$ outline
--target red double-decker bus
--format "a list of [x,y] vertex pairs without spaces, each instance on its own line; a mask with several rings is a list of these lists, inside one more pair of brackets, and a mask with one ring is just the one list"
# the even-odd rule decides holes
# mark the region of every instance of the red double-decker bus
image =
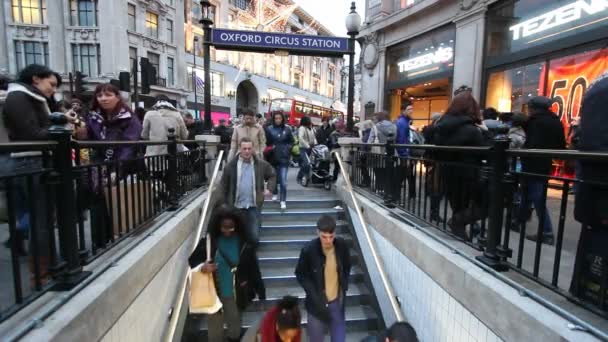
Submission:
[[344,113],[340,111],[288,98],[281,98],[279,99],[274,99],[270,101],[269,109],[267,115],[267,119],[271,119],[273,114],[277,112],[280,112],[284,114],[286,119],[286,123],[292,126],[298,126],[302,117],[309,116],[314,126],[320,126],[322,122],[322,118],[327,117],[331,119],[341,118],[344,119]]

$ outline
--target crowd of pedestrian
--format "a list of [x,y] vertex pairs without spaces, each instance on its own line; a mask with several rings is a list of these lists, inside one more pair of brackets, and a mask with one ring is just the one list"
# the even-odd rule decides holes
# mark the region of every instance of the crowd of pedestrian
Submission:
[[[309,116],[302,117],[298,127],[291,127],[282,112],[270,113],[268,120],[246,108],[234,123],[222,119],[213,131],[229,152],[220,182],[222,205],[214,210],[207,231],[188,260],[190,268],[200,266],[202,273],[213,274],[222,309],[208,316],[210,341],[240,341],[242,314],[256,296],[263,301],[266,295],[257,256],[262,210],[265,200],[279,201],[281,210],[287,210],[287,183],[289,168],[296,160],[299,167],[296,179],[303,186],[310,179],[312,150],[321,145],[335,152],[340,146],[340,138],[347,136],[343,119],[323,118],[320,126],[315,128]],[[425,152],[410,145],[427,144],[442,146],[478,147],[489,146],[498,138],[509,138],[509,149],[566,149],[567,141],[561,120],[551,111],[553,100],[541,96],[533,97],[527,102],[528,113],[501,113],[493,108],[480,109],[471,88],[464,86],[457,89],[445,112],[433,114],[429,123],[419,131],[414,126],[414,105],[404,102],[394,123],[384,111],[375,113],[373,119],[359,123],[357,127],[364,151],[395,156],[399,163],[390,172],[386,164],[361,159],[364,186],[371,184],[371,171],[377,179],[391,180],[376,184],[390,201],[397,201],[405,195],[415,199],[422,185],[431,200],[431,221],[441,222],[445,219],[455,235],[469,240],[474,232],[467,232],[466,227],[474,225],[488,216],[480,168],[486,161],[477,155],[436,151]],[[180,112],[167,97],[159,96],[149,110],[130,108],[115,85],[101,84],[94,89],[90,104],[75,98],[56,103],[54,95],[61,82],[61,76],[44,66],[30,65],[22,70],[16,82],[0,79],[1,142],[48,140],[52,115],[72,125],[74,139],[90,141],[167,141],[170,131],[180,140],[193,140],[204,132],[204,125],[191,114]],[[301,325],[302,317],[297,298],[286,296],[267,312],[253,329],[262,341],[323,341],[327,329],[333,342],[345,341],[345,301],[351,269],[349,245],[336,234],[336,220],[329,216],[321,216],[317,222],[317,236],[301,250],[294,274],[307,295],[304,304],[309,317],[305,332]],[[607,254],[598,241],[606,241],[608,222],[608,193],[600,185],[607,170],[604,164],[581,160],[575,164],[577,176],[586,180],[577,186],[575,218],[586,225],[581,235],[575,266],[575,279],[584,273],[589,251],[602,256]],[[24,255],[34,249],[40,262],[38,272],[46,282],[49,276],[49,232],[45,220],[32,220],[33,214],[46,218],[45,188],[37,174],[31,184],[18,180],[13,195],[17,232],[5,243]],[[519,230],[534,212],[542,226],[542,235],[529,234],[528,239],[554,245],[554,232],[546,197],[552,159],[527,157],[510,160],[513,170],[529,175],[516,190],[517,205],[512,229]],[[599,113],[606,107],[608,78],[601,78],[589,87],[582,106],[581,120],[573,123],[568,141],[574,148],[586,151],[608,151],[608,126]],[[167,155],[167,145],[148,146],[143,152],[131,145],[114,145],[96,148],[79,160],[92,163],[120,162],[116,180],[138,172],[138,156],[150,157]],[[109,228],[111,218],[104,184],[97,183],[98,175],[93,175],[85,198],[92,220],[102,224],[93,231],[93,243],[100,248],[117,233]],[[34,151],[0,155],[0,174],[42,169],[42,155]],[[408,323],[396,323],[380,336],[371,336],[365,341],[417,341],[416,333]],[[417,160],[426,156],[426,184],[417,184],[415,172]],[[439,207],[444,197],[451,209],[451,217],[441,218]],[[583,283],[572,280],[571,293],[580,293]],[[178,151],[197,149],[197,143],[178,145]],[[162,179],[163,170],[143,165]],[[339,167],[335,162],[331,179],[338,179]],[[392,151],[383,149],[391,143],[399,145]],[[24,244],[33,230],[35,238],[29,238],[29,248]],[[428,159],[449,166],[442,169]]]

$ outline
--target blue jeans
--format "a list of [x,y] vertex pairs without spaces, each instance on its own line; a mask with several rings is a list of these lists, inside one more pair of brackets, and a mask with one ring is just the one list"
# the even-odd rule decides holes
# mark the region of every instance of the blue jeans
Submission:
[[[331,319],[330,323],[328,325],[332,342],[345,342],[345,320],[344,313],[342,309],[342,305],[339,300],[335,300],[327,305]],[[326,324],[319,320],[310,313],[308,316],[308,324],[307,328],[308,338],[309,341],[322,342],[324,341],[325,331]]]
[[[45,187],[42,183],[42,177],[39,173],[29,176],[17,176],[12,178],[9,182],[12,186],[11,197],[7,199],[14,204],[14,211],[16,222],[16,227],[17,233],[21,233],[30,236],[30,250],[36,249],[39,256],[44,258],[49,252],[49,232],[47,215],[48,211],[46,199],[46,191]],[[13,158],[8,155],[2,155],[0,158],[0,174],[13,173],[18,175],[28,172],[35,172],[43,167],[42,157],[34,156]],[[31,178],[31,187],[28,187],[28,178]]]
[[302,148],[300,150],[300,167],[299,171],[297,175],[297,181],[301,180],[304,176],[309,178],[310,170],[310,162],[309,164],[310,149]]
[[543,222],[543,234],[548,235],[553,235],[553,231],[552,224],[548,209],[546,205],[546,201],[547,200],[543,201],[543,196],[547,189],[547,182],[542,180],[538,180],[530,179],[527,184],[527,191],[526,202],[522,203],[522,207],[526,209],[530,209],[533,203],[535,210],[539,222]]
[[275,172],[277,176],[277,184],[274,189],[272,194],[277,195],[279,192],[279,186],[280,188],[280,201],[286,201],[287,191],[287,182],[288,166],[275,166]]
[[260,213],[256,207],[250,207],[247,209],[240,209],[243,216],[246,220],[246,235],[249,242],[256,246],[258,245],[259,241],[260,217]]

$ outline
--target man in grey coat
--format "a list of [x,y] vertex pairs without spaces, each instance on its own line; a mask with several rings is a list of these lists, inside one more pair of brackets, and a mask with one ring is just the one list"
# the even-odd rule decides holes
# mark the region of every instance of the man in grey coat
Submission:
[[268,163],[262,159],[258,158],[254,152],[253,142],[249,138],[245,137],[239,141],[240,151],[226,166],[221,179],[221,191],[224,195],[224,202],[229,205],[232,205],[241,210],[243,214],[247,219],[247,236],[251,243],[257,246],[259,239],[260,215],[265,197],[272,196],[272,192],[268,189],[274,189],[276,184],[276,176],[273,167]]

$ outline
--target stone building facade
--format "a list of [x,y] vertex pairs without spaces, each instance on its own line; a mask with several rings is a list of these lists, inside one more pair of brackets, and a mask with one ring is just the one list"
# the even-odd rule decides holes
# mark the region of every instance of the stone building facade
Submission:
[[[85,88],[89,94],[96,84],[116,79],[121,71],[132,71],[133,62],[141,57],[147,57],[157,70],[157,85],[153,85],[149,95],[139,95],[140,106],[151,107],[157,94],[166,94],[180,108],[199,114],[203,108],[202,29],[198,21],[201,15],[199,1],[188,0],[0,0],[0,73],[14,77],[25,65],[33,63],[45,64],[62,75],[64,84],[58,97],[69,97],[68,73],[78,71],[87,75]],[[341,71],[344,59],[295,56],[281,56],[216,50],[212,48],[211,57],[212,85],[212,112],[233,117],[246,107],[261,113],[266,112],[272,98],[286,97],[328,107],[340,105]],[[216,27],[326,35],[333,35],[292,1],[213,0]]]

